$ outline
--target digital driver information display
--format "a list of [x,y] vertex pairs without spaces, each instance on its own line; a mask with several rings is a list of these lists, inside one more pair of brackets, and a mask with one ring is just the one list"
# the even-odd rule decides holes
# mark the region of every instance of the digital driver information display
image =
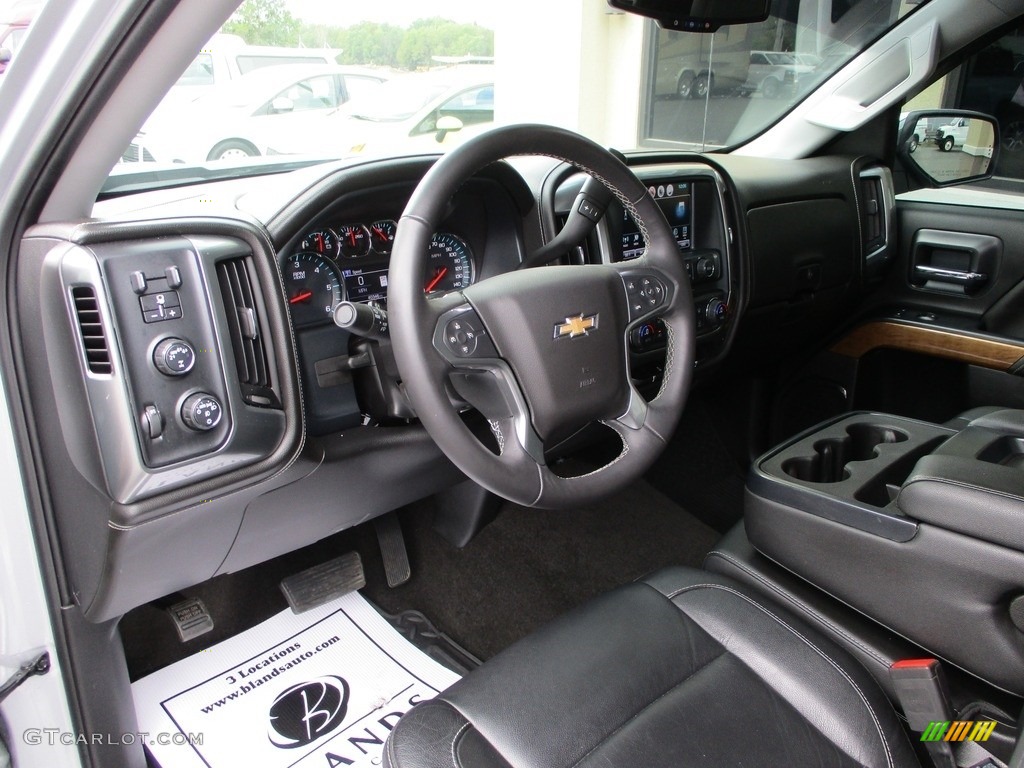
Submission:
[[388,266],[375,269],[343,269],[342,272],[347,300],[352,302],[375,301],[381,301],[386,300],[388,287]]
[[[650,185],[648,191],[665,215],[680,250],[689,250],[693,247],[692,238],[692,196],[691,183],[687,181],[659,182]],[[644,249],[644,243],[637,226],[628,212],[624,212],[621,260],[627,260],[639,257]]]

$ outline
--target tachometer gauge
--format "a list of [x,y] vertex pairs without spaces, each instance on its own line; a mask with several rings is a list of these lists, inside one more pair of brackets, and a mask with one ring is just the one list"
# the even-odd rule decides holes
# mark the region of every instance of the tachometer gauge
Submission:
[[332,230],[325,228],[325,229],[307,233],[300,244],[300,251],[313,252],[332,257],[336,257],[338,253],[338,237]]
[[337,269],[330,260],[315,252],[300,252],[293,255],[282,264],[284,283],[294,325],[302,325],[331,319],[334,308],[342,299],[339,275]]
[[363,224],[351,224],[339,227],[338,231],[340,243],[340,251],[343,257],[356,258],[365,256],[369,253],[371,246],[370,232]]
[[472,284],[474,275],[472,256],[466,243],[456,236],[448,233],[436,233],[430,243],[427,267],[424,279],[424,292],[429,293],[463,289]]
[[386,255],[391,253],[392,248],[397,229],[397,225],[395,221],[388,219],[384,219],[373,222],[369,227],[372,249],[375,253]]

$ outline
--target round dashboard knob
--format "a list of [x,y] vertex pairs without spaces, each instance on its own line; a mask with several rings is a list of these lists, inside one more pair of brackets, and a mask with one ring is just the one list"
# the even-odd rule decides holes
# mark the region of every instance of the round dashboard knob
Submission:
[[175,377],[186,375],[193,367],[195,363],[195,352],[189,343],[179,338],[172,338],[163,339],[155,349],[153,355],[153,361],[156,368],[165,375]]
[[223,407],[217,398],[209,394],[200,392],[189,396],[181,406],[181,418],[187,427],[196,431],[207,431],[213,429],[220,423],[223,412]]
[[719,298],[714,298],[709,300],[705,308],[705,317],[708,322],[714,325],[718,325],[724,321],[727,315],[728,309],[727,304]]
[[709,279],[715,277],[717,273],[717,264],[713,258],[703,257],[697,261],[696,268],[697,275],[702,278]]

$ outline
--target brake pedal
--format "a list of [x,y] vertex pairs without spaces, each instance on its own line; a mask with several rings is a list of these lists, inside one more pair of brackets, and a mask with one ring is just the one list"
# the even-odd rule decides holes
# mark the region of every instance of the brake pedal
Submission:
[[166,611],[170,617],[181,642],[187,642],[211,631],[214,627],[214,621],[202,600],[197,597],[186,598],[166,607]]
[[391,589],[407,582],[411,577],[411,568],[399,518],[395,512],[391,512],[374,519],[374,524],[378,539],[388,585]]
[[285,578],[280,583],[280,587],[291,609],[297,614],[310,610],[363,587],[366,582],[362,564],[359,554],[353,551]]

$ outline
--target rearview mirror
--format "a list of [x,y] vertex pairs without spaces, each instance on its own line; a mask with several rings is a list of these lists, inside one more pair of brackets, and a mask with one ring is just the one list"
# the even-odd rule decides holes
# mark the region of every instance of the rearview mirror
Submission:
[[722,26],[763,22],[770,16],[770,0],[608,0],[610,7],[655,19],[663,28],[676,31],[702,32],[713,33]]
[[989,178],[995,166],[998,143],[998,128],[994,118],[980,113],[961,110],[914,111],[900,116],[897,152],[905,167],[922,181],[932,186],[945,186]]

